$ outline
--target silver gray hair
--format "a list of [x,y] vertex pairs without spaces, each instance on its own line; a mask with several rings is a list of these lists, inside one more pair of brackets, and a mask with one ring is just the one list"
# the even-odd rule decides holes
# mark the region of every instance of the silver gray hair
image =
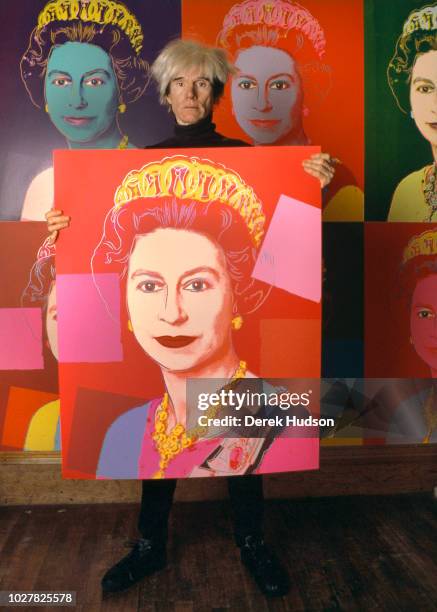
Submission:
[[213,87],[214,102],[218,101],[222,94],[228,77],[236,72],[235,68],[228,60],[225,50],[207,46],[192,40],[177,39],[167,44],[162,50],[151,67],[151,73],[157,84],[161,104],[168,104],[166,99],[172,80],[180,76],[184,70],[199,66],[204,72],[204,76],[209,79]]

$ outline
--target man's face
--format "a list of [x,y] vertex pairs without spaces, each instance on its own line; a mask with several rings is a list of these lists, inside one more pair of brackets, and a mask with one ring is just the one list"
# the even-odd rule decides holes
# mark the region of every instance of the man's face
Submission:
[[181,125],[190,125],[196,123],[210,114],[213,106],[213,90],[211,82],[205,75],[205,71],[201,68],[192,68],[188,69],[182,69],[178,76],[171,80],[167,101],[170,106],[176,118],[177,123]]

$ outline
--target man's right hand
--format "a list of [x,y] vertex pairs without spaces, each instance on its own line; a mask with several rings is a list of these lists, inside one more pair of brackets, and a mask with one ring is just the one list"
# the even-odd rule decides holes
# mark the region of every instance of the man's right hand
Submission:
[[60,230],[69,227],[71,218],[69,216],[63,215],[63,211],[53,209],[44,214],[47,222],[47,228],[50,235],[52,245],[57,240]]

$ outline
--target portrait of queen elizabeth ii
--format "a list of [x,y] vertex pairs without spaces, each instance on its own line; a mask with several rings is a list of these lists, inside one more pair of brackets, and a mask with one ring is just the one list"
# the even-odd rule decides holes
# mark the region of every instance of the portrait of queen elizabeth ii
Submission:
[[[44,110],[53,125],[64,138],[69,148],[125,148],[132,147],[127,135],[121,132],[120,119],[129,104],[142,96],[146,87],[148,78],[148,65],[141,53],[144,37],[141,25],[135,17],[124,4],[105,0],[82,2],[71,0],[51,0],[42,9],[38,16],[38,22],[31,33],[28,46],[20,62],[21,78],[32,103],[38,108]],[[21,217],[25,220],[42,220],[53,203],[53,168],[49,168],[35,177],[27,189]]]
[[[320,323],[320,304],[313,304],[254,278],[252,274],[268,224],[264,204],[254,189],[240,174],[223,163],[196,156],[180,154],[156,160],[156,153],[132,152],[131,158],[153,160],[122,174],[115,190],[112,209],[104,209],[92,232],[97,239],[90,254],[91,275],[101,302],[105,302],[105,292],[98,287],[101,279],[110,276],[116,280],[119,290],[121,334],[137,353],[135,375],[144,390],[130,395],[147,400],[134,402],[108,422],[101,440],[96,467],[96,478],[160,478],[225,476],[259,472],[288,471],[291,464],[308,461],[308,444],[315,453],[319,440],[293,437],[283,421],[277,428],[266,422],[254,432],[254,422],[235,423],[231,433],[213,421],[231,413],[217,400],[207,401],[202,422],[197,417],[198,404],[191,402],[189,390],[190,381],[207,381],[211,393],[247,388],[252,380],[257,391],[274,394],[274,385],[258,378],[259,359],[253,350],[260,340],[251,343],[240,341],[259,310],[266,308],[275,290],[284,304],[284,320],[277,321],[286,336],[289,312],[285,305],[298,303],[303,312],[305,308]],[[283,411],[273,406],[266,411],[273,418]],[[158,385],[152,385],[150,370],[157,373]],[[319,356],[320,343],[315,342],[312,349]],[[59,321],[63,321],[61,296]],[[251,413],[256,417],[260,412],[254,407]],[[299,173],[305,174],[298,158]],[[253,151],[254,158],[266,154]],[[64,361],[61,354],[61,380]],[[105,383],[110,390],[113,380]],[[281,351],[279,338],[275,345]],[[95,173],[88,168],[90,178]],[[116,152],[106,154],[115,158]]]
[[[393,224],[381,223],[374,225],[368,234],[368,244],[372,244],[376,254],[368,259],[371,272],[367,281],[367,300],[375,302],[375,295],[378,294],[378,302],[368,308],[366,326],[368,354],[365,374],[372,379],[382,378],[375,386],[380,386],[373,401],[374,411],[372,425],[387,444],[428,444],[437,442],[437,417],[435,387],[437,372],[437,226],[433,223],[428,225],[405,223]],[[378,350],[380,358],[371,362]],[[381,264],[381,253],[384,249],[384,260]],[[375,273],[376,262],[380,270]]]
[[437,63],[437,2],[413,10],[405,22],[394,53],[387,70],[388,82],[399,109],[410,117],[420,134],[431,145],[432,163],[420,169],[416,169],[401,180],[394,192],[388,217],[388,221],[417,222],[435,222],[437,211]]
[[57,356],[54,248],[46,240],[45,229],[39,224],[16,223],[0,223],[0,241],[1,245],[0,266],[3,273],[3,288],[0,301],[0,335],[2,339],[0,354],[0,386],[2,393],[0,404],[0,420],[1,426],[0,449],[13,452],[30,451],[51,451],[59,449],[59,433],[58,426],[59,416]]
[[148,88],[150,63],[168,40],[180,35],[179,3],[166,0],[161,2],[126,0],[23,0],[19,3],[3,3],[4,12],[0,32],[3,48],[2,56],[6,69],[1,71],[0,80],[4,108],[8,110],[0,119],[0,130],[2,134],[2,163],[0,169],[0,218],[7,220],[44,220],[44,214],[53,207],[53,181],[52,150],[61,148],[84,149],[129,149],[142,146],[163,137],[171,129],[169,118],[161,109],[152,88]]
[[437,233],[435,224],[425,231],[412,236],[404,248],[400,273],[400,284],[404,298],[406,298],[409,312],[409,344],[413,358],[422,362],[429,380],[419,392],[400,403],[391,420],[386,439],[390,443],[435,443],[437,439],[437,413],[435,391],[435,380],[437,376],[437,328],[436,324],[437,306]]
[[366,64],[370,78],[366,79],[366,220],[411,223],[427,223],[436,222],[437,201],[436,188],[436,126],[437,100],[436,96],[437,80],[437,1],[405,0],[401,3],[396,0],[387,0],[383,3],[373,0],[369,0],[365,5],[366,45]]
[[[308,173],[316,171],[324,161],[329,163],[332,174],[324,185],[324,219],[330,221],[360,221],[363,217],[362,169],[363,157],[363,107],[361,95],[363,66],[362,57],[362,4],[353,0],[349,2],[296,2],[292,0],[225,0],[213,3],[203,3],[198,0],[186,0],[183,4],[183,36],[195,36],[226,51],[235,69],[220,108],[216,110],[215,119],[220,130],[258,146],[321,144],[323,150],[305,164]],[[345,94],[345,83],[354,83],[348,89],[347,98]],[[346,56],[354,59],[345,61]]]

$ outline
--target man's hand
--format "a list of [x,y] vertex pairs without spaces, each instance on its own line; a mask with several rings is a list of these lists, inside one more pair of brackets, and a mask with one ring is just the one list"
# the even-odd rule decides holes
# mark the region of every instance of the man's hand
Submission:
[[69,216],[63,215],[63,211],[53,209],[44,214],[47,222],[47,228],[50,235],[50,240],[52,244],[57,240],[60,230],[69,227],[71,218]]
[[333,158],[327,153],[313,154],[309,159],[303,161],[302,164],[307,173],[319,179],[322,189],[328,185],[333,179],[335,172],[335,164],[341,163],[339,159]]

